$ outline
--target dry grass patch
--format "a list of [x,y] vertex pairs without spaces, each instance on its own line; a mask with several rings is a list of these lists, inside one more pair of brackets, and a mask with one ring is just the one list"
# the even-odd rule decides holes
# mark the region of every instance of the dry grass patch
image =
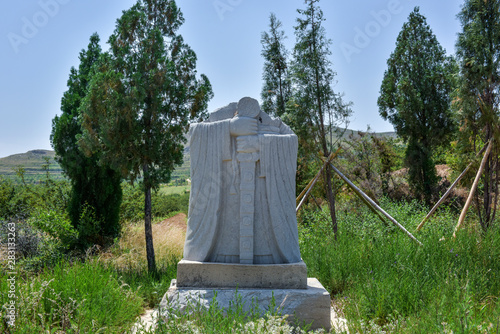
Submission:
[[[125,269],[140,268],[146,266],[146,250],[144,230],[144,224],[140,222],[130,224],[124,227],[122,232],[122,236],[115,248],[101,257],[103,260],[112,262],[116,268]],[[184,213],[180,213],[172,217],[164,220],[158,223],[154,223],[152,227],[155,255],[157,263],[165,263],[173,258],[182,258],[186,229],[187,225],[186,222],[187,218]]]

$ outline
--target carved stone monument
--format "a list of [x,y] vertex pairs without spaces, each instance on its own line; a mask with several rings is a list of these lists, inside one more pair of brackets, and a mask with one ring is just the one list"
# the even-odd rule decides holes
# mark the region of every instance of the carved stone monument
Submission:
[[297,137],[290,128],[279,119],[273,119],[261,110],[256,99],[245,97],[239,101],[217,110],[210,115],[208,121],[191,125],[190,134],[191,189],[184,257],[178,264],[177,280],[174,280],[161,305],[181,304],[193,299],[211,299],[216,291],[224,291],[218,294],[219,305],[225,306],[234,295],[236,287],[241,296],[257,297],[260,305],[265,309],[271,295],[275,296],[277,305],[283,302],[282,313],[291,315],[307,323],[313,322],[313,328],[330,328],[330,301],[329,294],[316,279],[308,279],[306,266],[300,256],[295,208],[295,185],[297,150],[298,146]]

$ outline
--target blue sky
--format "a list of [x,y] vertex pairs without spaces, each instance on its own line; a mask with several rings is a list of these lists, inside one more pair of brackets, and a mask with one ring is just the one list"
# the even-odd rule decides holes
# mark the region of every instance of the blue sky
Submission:
[[[78,66],[80,50],[87,47],[90,35],[96,31],[100,36],[103,49],[107,49],[107,41],[121,12],[134,4],[135,0],[18,0],[0,2],[0,157],[35,149],[51,149],[50,142],[51,122],[55,115],[60,114],[60,101],[72,66]],[[353,113],[349,128],[364,131],[368,125],[376,132],[393,131],[392,125],[380,118],[376,103],[387,60],[394,48],[397,36],[413,7],[418,6],[441,44],[449,54],[454,53],[456,38],[461,26],[456,18],[463,0],[354,0],[350,1],[322,0],[320,4],[326,19],[324,23],[328,37],[332,40],[331,59],[336,76],[335,91],[344,93],[344,100],[353,102]],[[185,23],[179,31],[198,56],[198,72],[206,74],[212,83],[215,96],[208,105],[210,111],[246,96],[260,98],[262,81],[261,32],[268,30],[269,14],[273,11],[281,21],[288,38],[286,42],[288,49],[292,49],[295,41],[294,26],[298,8],[304,8],[304,0],[176,0],[185,17]]]

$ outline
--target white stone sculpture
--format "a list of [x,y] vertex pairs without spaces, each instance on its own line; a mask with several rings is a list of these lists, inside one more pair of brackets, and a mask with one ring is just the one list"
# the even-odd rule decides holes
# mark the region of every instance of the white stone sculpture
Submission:
[[248,97],[240,100],[238,104],[233,103],[212,113],[208,121],[191,125],[190,135],[191,189],[187,232],[183,258],[190,261],[253,264],[271,264],[296,263],[301,261],[298,240],[297,224],[295,210],[295,187],[296,163],[298,143],[296,135],[279,119],[273,119],[261,111],[257,100]]

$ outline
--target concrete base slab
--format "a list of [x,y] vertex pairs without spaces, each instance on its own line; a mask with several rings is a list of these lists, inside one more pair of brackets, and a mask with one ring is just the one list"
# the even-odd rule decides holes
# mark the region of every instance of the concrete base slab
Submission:
[[302,261],[297,263],[287,264],[263,264],[255,265],[245,264],[213,263],[182,260],[178,263],[177,270],[177,287],[208,288],[231,288],[288,289],[307,289],[307,269],[306,264]]
[[160,303],[160,317],[169,317],[172,311],[188,312],[199,307],[208,309],[214,298],[220,308],[227,309],[236,304],[236,297],[240,298],[244,311],[250,311],[254,306],[263,314],[268,310],[273,298],[280,315],[289,315],[288,319],[291,323],[310,324],[312,329],[324,328],[328,331],[331,327],[330,295],[316,278],[307,278],[307,289],[244,289],[182,288],[177,285],[176,280],[172,280],[171,286]]

